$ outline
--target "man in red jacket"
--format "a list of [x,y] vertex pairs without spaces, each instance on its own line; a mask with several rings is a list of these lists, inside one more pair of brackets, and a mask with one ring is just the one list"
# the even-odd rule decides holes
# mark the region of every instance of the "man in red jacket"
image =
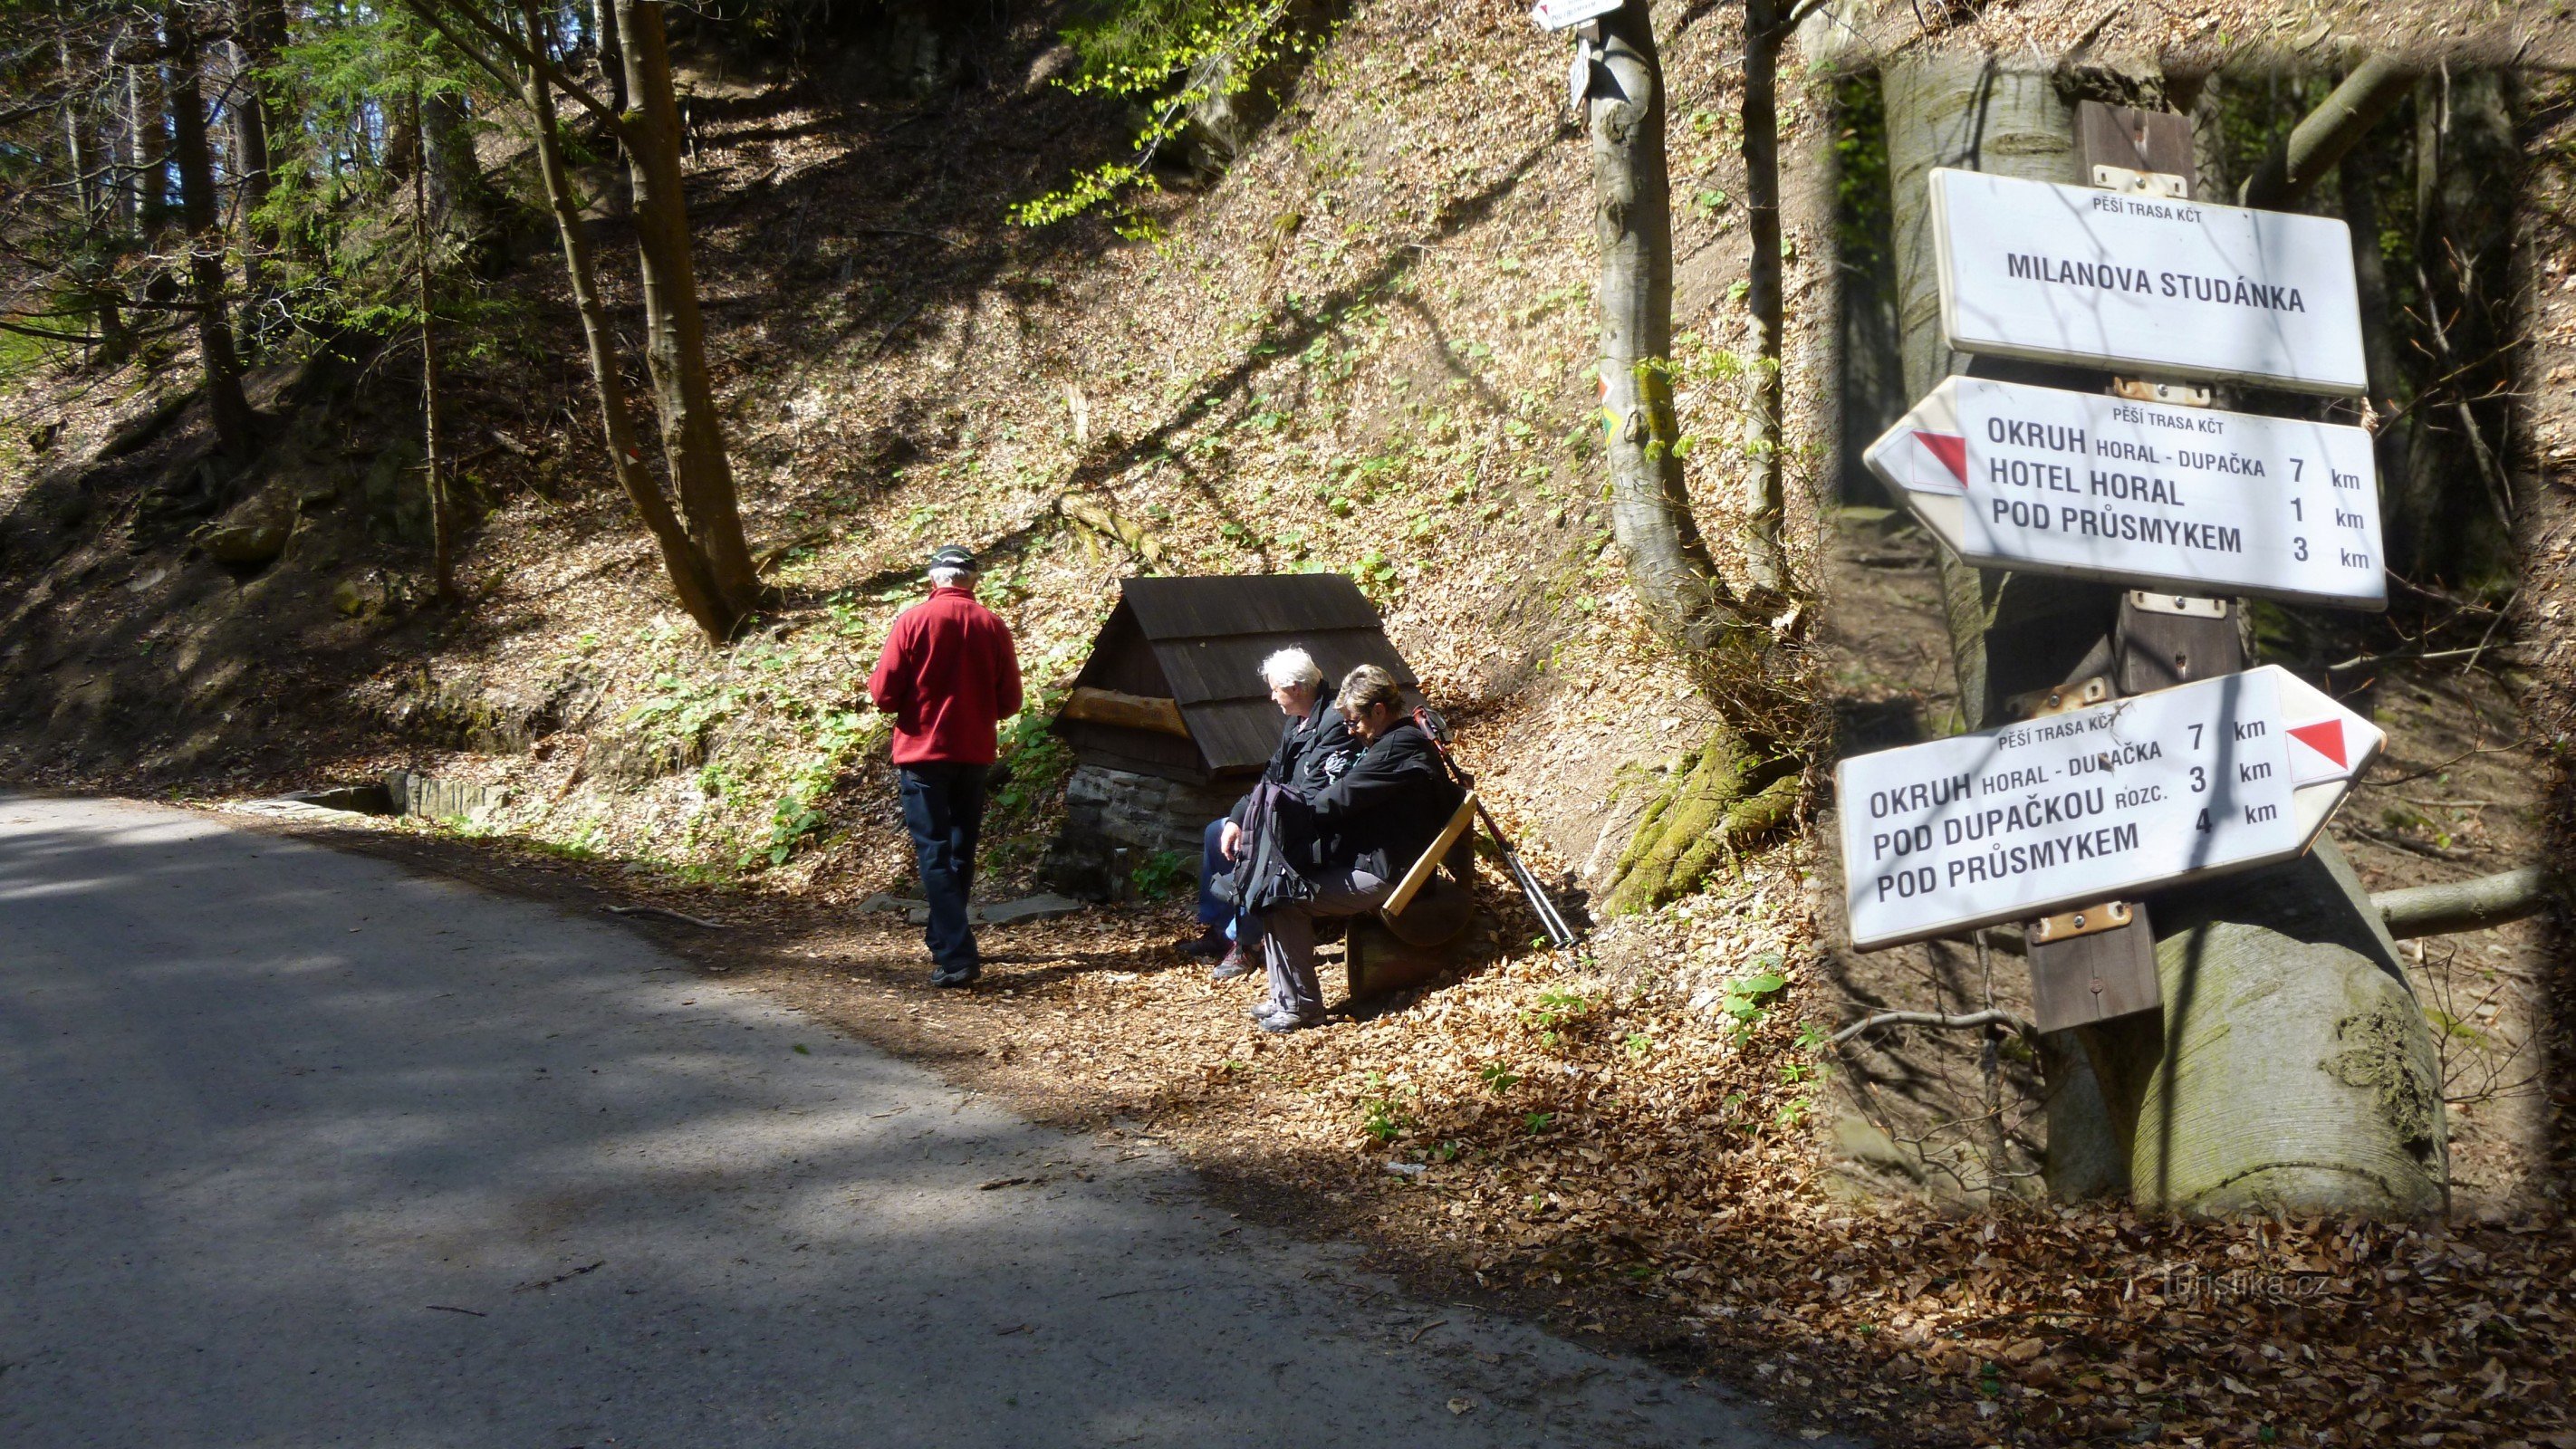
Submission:
[[891,758],[899,770],[904,817],[916,847],[929,918],[925,939],[934,963],[933,985],[965,988],[980,975],[980,956],[967,916],[989,766],[996,760],[996,722],[1022,708],[1022,688],[1013,640],[1005,624],[973,597],[979,565],[969,550],[951,545],[934,553],[929,565],[930,596],[899,615],[867,685],[876,707],[895,716]]

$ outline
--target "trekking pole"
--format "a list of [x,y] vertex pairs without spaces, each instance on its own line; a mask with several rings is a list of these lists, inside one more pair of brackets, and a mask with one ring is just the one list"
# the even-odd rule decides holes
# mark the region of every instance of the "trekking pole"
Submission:
[[[1476,802],[1477,814],[1502,856],[1506,871],[1531,905],[1555,948],[1571,950],[1578,939],[1531,872],[1522,861],[1512,843],[1479,797]],[[1447,771],[1463,789],[1473,793],[1475,779],[1459,765],[1448,751],[1451,735],[1444,719],[1426,706],[1415,709],[1414,720],[1432,742]]]

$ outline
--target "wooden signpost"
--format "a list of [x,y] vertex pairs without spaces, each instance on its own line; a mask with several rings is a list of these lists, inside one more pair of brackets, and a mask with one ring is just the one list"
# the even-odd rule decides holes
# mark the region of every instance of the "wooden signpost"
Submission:
[[[1840,795],[1853,944],[1865,950],[2017,920],[2024,924],[2039,1028],[2052,1032],[2158,1006],[2158,976],[2145,895],[2162,886],[2300,854],[2380,740],[2376,730],[2277,668],[2246,672],[2233,593],[2371,609],[2385,605],[2374,468],[2360,429],[2210,410],[2207,380],[2328,394],[2358,394],[2366,386],[2349,233],[2340,221],[2195,201],[2189,123],[2178,115],[2082,103],[2077,147],[2089,188],[1936,168],[1927,180],[1944,341],[1956,351],[2067,367],[2063,388],[1954,376],[1868,451],[1869,466],[1963,559],[1984,567],[2128,585],[2110,633],[2087,651],[2080,635],[2102,628],[2080,609],[2064,616],[2069,639],[2032,617],[1987,631],[1986,669],[2020,724],[1844,763]],[[2219,779],[2197,750],[2223,724],[2229,751],[2252,774]],[[2066,677],[2017,664],[2008,636],[2077,662]],[[1897,793],[1966,780],[1968,792],[1947,803]],[[2329,720],[2342,757],[2321,765],[2303,745],[2326,737]],[[2106,369],[2115,375],[2110,395],[2074,392]],[[2018,829],[1997,856],[1974,834]],[[2022,788],[2020,825],[2002,794],[1979,796]]]

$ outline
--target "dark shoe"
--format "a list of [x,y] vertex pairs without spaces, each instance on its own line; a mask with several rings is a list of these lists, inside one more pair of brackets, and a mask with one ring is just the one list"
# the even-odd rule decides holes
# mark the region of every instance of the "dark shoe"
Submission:
[[1233,980],[1249,974],[1256,969],[1255,964],[1238,944],[1230,948],[1213,970],[1212,979],[1218,982]]
[[1321,1025],[1324,1017],[1302,1017],[1289,1012],[1261,1016],[1255,1023],[1256,1029],[1268,1034],[1285,1034]]
[[1185,956],[1201,960],[1213,960],[1228,955],[1233,946],[1220,927],[1210,927],[1198,937],[1179,943],[1176,948]]
[[931,984],[938,988],[964,988],[972,986],[981,976],[980,964],[960,969],[943,969],[936,971],[931,979]]

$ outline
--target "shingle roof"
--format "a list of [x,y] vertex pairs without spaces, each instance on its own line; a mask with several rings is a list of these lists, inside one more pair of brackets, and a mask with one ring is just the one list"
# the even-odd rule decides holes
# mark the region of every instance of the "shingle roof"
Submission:
[[[1187,724],[1207,778],[1258,768],[1268,759],[1283,722],[1259,674],[1260,661],[1281,648],[1302,647],[1312,654],[1330,683],[1363,662],[1387,668],[1413,697],[1419,694],[1415,675],[1386,639],[1376,610],[1347,575],[1311,574],[1127,579],[1122,582],[1122,598],[1075,683],[1139,692],[1138,661],[1107,657],[1141,641]],[[1101,743],[1113,747],[1110,727],[1066,720],[1061,726],[1079,749],[1096,732]]]

